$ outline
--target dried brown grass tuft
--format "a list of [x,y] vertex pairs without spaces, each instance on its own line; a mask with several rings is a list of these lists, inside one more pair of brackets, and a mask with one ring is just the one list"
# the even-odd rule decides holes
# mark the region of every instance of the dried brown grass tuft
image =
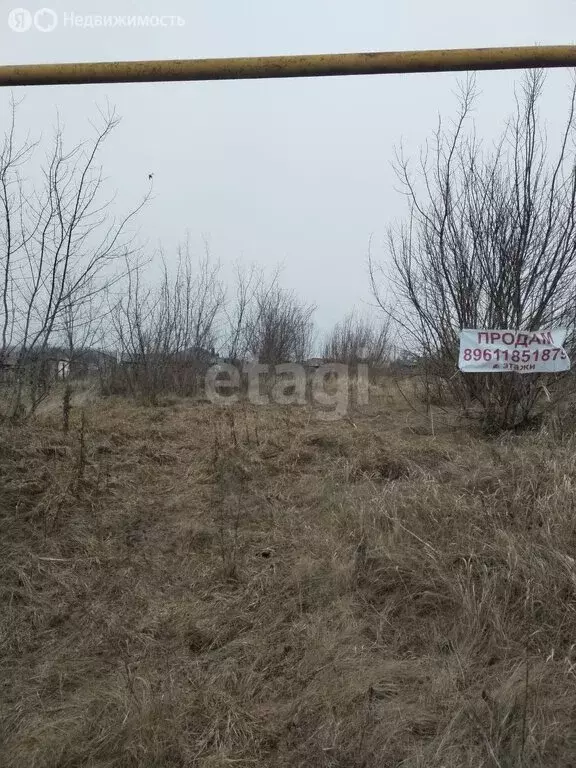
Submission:
[[462,766],[573,766],[575,757],[576,671],[576,438],[537,433],[486,441],[455,425],[439,411],[431,434],[427,420],[383,391],[377,404],[340,422],[319,422],[308,409],[234,407],[232,411],[174,400],[161,409],[138,408],[119,399],[87,404],[83,439],[80,408],[71,409],[69,434],[62,433],[60,412],[47,409],[37,423],[3,429],[0,456],[1,697],[0,764],[9,768],[173,766],[278,766],[458,768]]

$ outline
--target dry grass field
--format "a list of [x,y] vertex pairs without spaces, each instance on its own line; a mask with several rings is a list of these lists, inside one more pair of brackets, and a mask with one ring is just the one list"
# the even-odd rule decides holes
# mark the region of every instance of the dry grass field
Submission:
[[0,446],[0,765],[4,768],[249,768],[459,768],[576,767],[576,439],[567,427],[488,439],[438,408],[432,421],[411,409],[392,387],[374,394],[371,405],[335,423],[318,420],[312,408],[253,407],[239,404],[228,409],[180,399],[149,409],[121,399],[87,401],[84,420],[74,408],[70,433],[63,435],[58,410],[48,408],[25,427],[3,427]]

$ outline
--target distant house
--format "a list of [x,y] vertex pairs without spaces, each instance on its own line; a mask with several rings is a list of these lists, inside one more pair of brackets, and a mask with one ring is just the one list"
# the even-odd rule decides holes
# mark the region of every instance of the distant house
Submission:
[[55,367],[54,371],[56,379],[66,379],[70,374],[70,361],[67,359],[58,359],[58,358],[54,361]]
[[87,348],[80,350],[74,352],[70,364],[70,375],[75,378],[80,378],[98,374],[116,363],[116,355],[112,354],[96,349]]
[[33,375],[36,379],[40,379],[47,383],[51,381],[66,379],[70,374],[70,361],[66,352],[58,348],[47,348],[35,350],[29,350],[24,353],[20,350],[15,350],[0,352],[0,384],[12,384],[25,377]]
[[324,365],[326,361],[322,358],[316,357],[304,361],[303,364],[306,368],[311,369],[317,369]]
[[63,380],[69,377],[70,371],[70,360],[68,355],[64,350],[57,348],[48,348],[30,354],[24,364],[25,367],[29,365],[37,370],[40,376],[47,382],[55,380]]
[[115,362],[117,365],[126,366],[136,365],[142,361],[143,356],[137,353],[123,352],[118,351],[115,356]]
[[413,370],[418,367],[418,366],[422,360],[421,356],[406,350],[401,350],[394,361],[395,367],[403,369]]
[[14,353],[7,351],[0,351],[0,384],[11,384],[16,378],[17,364],[18,358]]
[[198,346],[193,346],[186,349],[176,357],[180,360],[200,363],[208,365],[211,365],[219,362],[219,357],[215,352],[214,348],[208,349]]
[[193,346],[172,354],[168,353],[147,351],[141,352],[118,352],[116,358],[116,363],[125,367],[136,367],[145,365],[151,365],[157,362],[164,367],[169,366],[184,366],[211,365],[221,361],[213,349],[209,350],[199,346]]

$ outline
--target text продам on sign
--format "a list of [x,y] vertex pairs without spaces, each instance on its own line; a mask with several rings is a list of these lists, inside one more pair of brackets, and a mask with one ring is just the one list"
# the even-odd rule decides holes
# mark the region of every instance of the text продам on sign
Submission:
[[468,373],[514,372],[524,373],[552,372],[562,372],[570,369],[570,361],[563,347],[567,333],[566,329],[533,332],[523,331],[500,331],[463,329],[460,334],[459,370]]

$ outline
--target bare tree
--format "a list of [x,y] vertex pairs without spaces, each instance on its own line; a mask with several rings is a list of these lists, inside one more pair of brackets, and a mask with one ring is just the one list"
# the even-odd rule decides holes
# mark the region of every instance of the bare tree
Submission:
[[[536,330],[568,326],[573,344],[575,321],[576,254],[575,219],[576,178],[574,156],[576,91],[573,86],[566,119],[555,155],[550,151],[538,111],[545,78],[540,72],[528,72],[516,93],[516,108],[497,143],[487,148],[477,137],[470,117],[476,98],[474,79],[469,79],[461,91],[459,115],[449,129],[441,121],[431,143],[422,154],[415,174],[411,164],[400,154],[396,169],[409,203],[408,221],[389,231],[388,247],[394,267],[392,274],[370,259],[370,273],[373,291],[381,306],[413,341],[412,346],[434,365],[437,373],[450,381],[466,399],[474,398],[481,404],[487,425],[494,428],[510,428],[527,423],[533,414],[543,376],[513,374],[455,375],[458,355],[458,334],[460,328]],[[398,299],[394,305],[384,293],[383,276]]]
[[105,386],[107,391],[117,391],[119,386],[125,386],[131,395],[142,394],[145,398],[154,403],[161,385],[162,377],[162,366],[165,361],[170,342],[169,333],[165,327],[159,295],[143,282],[142,269],[138,269],[129,271],[123,295],[111,309],[113,346],[117,350],[118,360],[118,369],[113,369],[110,373],[114,380],[108,379]]
[[260,363],[274,364],[304,360],[311,352],[314,335],[313,315],[315,310],[314,306],[302,303],[293,293],[280,288],[275,284],[271,287],[261,286],[257,292],[247,327],[247,337],[249,341],[249,350]]
[[390,355],[390,320],[386,317],[377,323],[371,319],[360,317],[353,311],[333,328],[328,335],[324,345],[323,356],[329,360],[350,365],[362,362],[374,367],[381,367],[388,362]]
[[[16,137],[17,105],[12,102],[11,117],[0,156],[0,291],[2,298],[0,311],[1,343],[0,352],[4,361],[15,360],[19,370],[33,373],[28,406],[33,411],[46,391],[36,386],[33,362],[42,360],[50,346],[65,335],[72,313],[78,317],[121,277],[119,266],[130,262],[135,255],[134,236],[129,230],[129,224],[146,203],[148,196],[125,216],[117,219],[111,213],[112,199],[103,198],[104,177],[98,159],[101,148],[120,121],[114,112],[99,112],[99,123],[93,125],[93,137],[69,150],[65,148],[62,128],[58,125],[39,180],[33,178],[32,159],[39,144],[26,139],[18,144]],[[11,416],[22,410],[27,378],[20,376],[9,411]]]
[[275,269],[270,278],[265,277],[264,270],[253,264],[248,266],[238,263],[235,267],[235,279],[229,292],[229,296],[224,308],[225,330],[222,340],[222,351],[226,359],[232,361],[240,361],[245,360],[252,350],[255,342],[254,336],[258,332],[260,315],[268,303],[268,299],[278,287],[279,269]]
[[57,345],[62,351],[62,361],[64,368],[58,372],[65,381],[62,398],[63,430],[68,432],[73,397],[77,380],[97,371],[102,362],[101,349],[104,340],[106,313],[106,295],[102,292],[96,292],[88,301],[77,304],[70,302],[63,307],[60,327],[54,334],[56,339],[62,342]]
[[196,352],[202,354],[208,350],[214,353],[220,331],[219,326],[222,311],[225,300],[225,288],[220,275],[220,264],[212,259],[207,245],[203,256],[196,260],[191,253],[189,241],[183,246],[179,247],[175,272],[173,278],[164,260],[163,277],[160,292],[160,303],[164,317],[164,331],[169,341],[168,345],[174,354],[186,354],[193,358]]
[[225,300],[225,290],[220,277],[220,266],[212,261],[209,252],[196,262],[187,245],[179,249],[176,266],[172,273],[164,259],[159,283],[152,285],[145,281],[142,270],[130,271],[124,292],[111,311],[114,345],[120,352],[124,382],[132,395],[140,394],[154,404],[162,391],[175,391],[181,394],[190,394],[198,388],[199,378],[209,360],[214,356],[219,332],[218,326]]

